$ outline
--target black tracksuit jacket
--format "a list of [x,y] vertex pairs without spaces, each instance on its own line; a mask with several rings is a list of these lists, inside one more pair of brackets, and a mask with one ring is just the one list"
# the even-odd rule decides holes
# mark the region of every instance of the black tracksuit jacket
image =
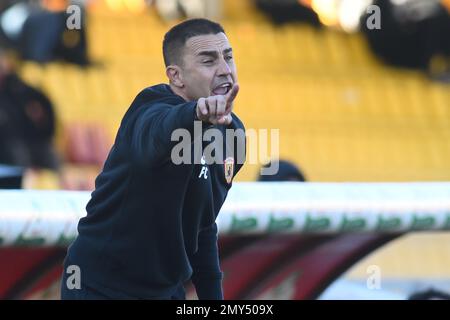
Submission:
[[[147,88],[140,92],[124,116],[114,143],[102,170],[95,183],[95,190],[86,208],[88,215],[80,220],[78,226],[78,236],[68,249],[64,265],[79,265],[81,272],[81,284],[95,289],[112,298],[168,299],[185,282],[191,278],[200,299],[223,299],[222,284],[222,274],[219,263],[216,217],[232,184],[226,181],[224,164],[174,164],[171,160],[171,149],[180,141],[171,141],[171,134],[175,129],[184,128],[194,137],[194,125],[196,101],[188,102],[173,92],[167,84],[161,84]],[[226,129],[244,129],[242,122],[233,114],[233,122],[228,126],[214,126],[224,133]],[[240,139],[235,139],[235,145],[232,156],[234,160],[233,176],[239,171],[243,164],[237,163],[236,150]],[[202,150],[210,142],[202,142]],[[194,144],[192,144],[192,160],[194,156]],[[228,151],[224,151],[224,156],[230,155]],[[202,123],[203,131],[207,127]]]

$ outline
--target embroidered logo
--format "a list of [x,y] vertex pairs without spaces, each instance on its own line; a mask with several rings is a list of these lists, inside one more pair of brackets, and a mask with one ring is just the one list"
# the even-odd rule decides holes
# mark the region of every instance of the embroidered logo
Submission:
[[229,157],[224,160],[224,172],[225,178],[228,184],[230,184],[232,180],[234,173],[234,159],[231,157]]

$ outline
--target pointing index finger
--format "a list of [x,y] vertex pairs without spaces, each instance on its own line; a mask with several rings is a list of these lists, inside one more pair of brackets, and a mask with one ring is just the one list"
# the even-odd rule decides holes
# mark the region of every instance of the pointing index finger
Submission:
[[231,89],[226,95],[225,97],[226,97],[227,104],[229,104],[233,102],[237,95],[239,91],[239,86],[236,82]]

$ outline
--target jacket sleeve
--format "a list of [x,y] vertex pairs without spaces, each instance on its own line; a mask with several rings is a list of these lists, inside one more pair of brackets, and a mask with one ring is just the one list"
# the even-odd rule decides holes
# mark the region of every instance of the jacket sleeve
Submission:
[[217,227],[216,222],[214,224],[200,232],[198,238],[198,250],[190,259],[191,265],[193,270],[193,274],[191,279],[196,289],[197,295],[200,300],[223,300],[222,275],[219,262]]
[[173,147],[181,141],[171,141],[172,133],[177,129],[186,129],[193,141],[194,139],[194,117],[196,101],[173,105],[161,103],[147,107],[142,106],[143,111],[139,112],[134,122],[128,130],[128,134],[132,137],[130,145],[131,151],[131,155],[137,163],[155,165],[160,163],[169,158]]

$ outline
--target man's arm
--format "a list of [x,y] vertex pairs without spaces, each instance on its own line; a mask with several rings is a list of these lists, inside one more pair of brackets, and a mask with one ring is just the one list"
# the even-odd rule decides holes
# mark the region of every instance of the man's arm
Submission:
[[186,129],[190,133],[193,143],[194,135],[194,115],[197,102],[180,103],[179,105],[157,104],[147,108],[138,115],[133,127],[131,128],[131,155],[137,163],[143,163],[152,165],[156,165],[169,158],[172,148],[180,141],[171,141],[172,133],[177,129]]
[[191,136],[191,143],[198,137],[194,137],[194,120],[199,120],[211,124],[222,124],[229,125],[233,120],[231,114],[234,99],[235,99],[239,90],[238,84],[235,84],[227,95],[223,96],[212,96],[205,98],[201,98],[197,101],[183,103],[175,106],[163,103],[155,104],[138,114],[134,124],[131,129],[131,154],[134,159],[138,163],[154,165],[160,163],[168,158],[172,149],[180,141],[171,141],[171,136],[175,129],[187,129]]
[[220,269],[218,247],[217,223],[214,224],[200,232],[198,238],[198,251],[189,259],[193,270],[193,274],[191,279],[196,289],[197,295],[200,300],[223,300],[222,277],[222,273]]

